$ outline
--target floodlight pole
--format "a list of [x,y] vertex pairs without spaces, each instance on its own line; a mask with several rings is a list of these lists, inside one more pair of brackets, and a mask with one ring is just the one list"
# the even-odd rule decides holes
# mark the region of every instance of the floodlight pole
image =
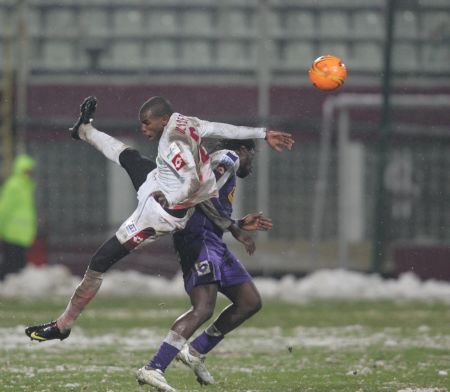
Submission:
[[[271,72],[271,65],[268,47],[268,22],[269,5],[267,0],[258,0],[258,20],[259,24],[258,57],[257,77],[258,83],[258,115],[263,126],[267,126],[270,113],[270,94]],[[269,215],[269,172],[270,166],[269,161],[270,157],[269,150],[265,142],[259,149],[257,156],[257,165],[258,169],[257,178],[257,201],[258,209]],[[268,232],[258,232],[258,239],[261,241],[266,241],[268,237]]]
[[28,54],[28,45],[27,8],[27,0],[19,0],[17,8],[17,30],[18,34],[17,67],[16,101],[17,108],[16,113],[17,138],[16,151],[18,153],[25,153],[26,149],[27,105],[28,73],[29,75]]
[[381,272],[386,256],[386,239],[389,228],[389,214],[387,210],[386,195],[384,184],[384,177],[385,171],[389,157],[390,119],[391,105],[390,101],[391,87],[392,63],[392,55],[393,33],[395,21],[395,16],[396,0],[386,0],[386,24],[383,61],[382,100],[382,107],[380,129],[378,140],[376,148],[377,154],[376,181],[375,187],[376,197],[374,216],[374,233],[372,247],[372,270],[377,273]]

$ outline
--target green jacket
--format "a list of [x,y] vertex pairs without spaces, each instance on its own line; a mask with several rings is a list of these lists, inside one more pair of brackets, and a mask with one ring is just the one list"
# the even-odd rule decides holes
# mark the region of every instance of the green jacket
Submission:
[[18,155],[14,162],[13,174],[8,177],[0,190],[0,239],[20,246],[29,247],[33,242],[35,238],[37,229],[37,223],[35,203],[34,199],[35,183],[34,179],[26,173],[35,168],[35,161],[30,157],[26,155]]

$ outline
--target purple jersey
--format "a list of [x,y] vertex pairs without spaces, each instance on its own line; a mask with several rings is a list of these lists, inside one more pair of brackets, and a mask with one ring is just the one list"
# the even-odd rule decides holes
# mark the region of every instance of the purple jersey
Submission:
[[[242,283],[251,279],[248,273],[239,261],[228,249],[222,240],[223,232],[197,207],[193,215],[183,230],[177,232],[173,234],[175,248],[178,253],[184,277],[186,291],[190,292],[193,287],[199,284],[218,282],[220,287],[226,287]],[[224,216],[231,217],[234,194],[236,183],[236,171],[239,167],[239,157],[234,151],[226,150],[221,150],[211,154],[211,163],[219,190],[219,197],[211,200],[217,210]]]

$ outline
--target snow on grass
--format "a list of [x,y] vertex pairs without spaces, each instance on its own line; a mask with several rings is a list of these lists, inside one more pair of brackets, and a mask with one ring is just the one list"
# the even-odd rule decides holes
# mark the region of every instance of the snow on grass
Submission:
[[[372,332],[369,328],[357,325],[339,327],[298,327],[288,334],[284,333],[280,327],[261,328],[247,327],[242,327],[234,331],[232,338],[227,341],[227,345],[217,347],[217,351],[241,351],[242,347],[254,351],[267,351],[271,352],[302,348],[321,348],[333,351],[344,349],[355,349],[364,350],[371,346],[398,348],[430,348],[438,350],[450,350],[450,335],[402,337],[402,331],[398,328],[384,328],[380,331]],[[42,343],[29,341],[25,337],[24,332],[25,326],[17,326],[0,328],[0,347],[7,349],[23,348],[25,343],[28,348],[49,351],[63,349],[90,349],[95,347],[116,346],[119,341],[123,350],[131,350],[153,348],[157,347],[165,335],[166,331],[160,328],[135,328],[128,330],[124,340],[123,332],[111,332],[100,335],[90,336],[85,334],[82,328],[74,328],[69,338],[62,342],[58,340]]]
[[[319,270],[303,278],[298,279],[290,275],[284,277],[280,280],[269,278],[256,278],[255,283],[265,299],[278,299],[296,303],[303,303],[313,300],[321,299],[332,300],[409,300],[450,302],[450,283],[441,281],[421,281],[413,273],[405,273],[397,279],[384,279],[378,275],[342,270]],[[0,297],[33,299],[34,298],[51,298],[55,296],[70,296],[78,283],[80,279],[72,275],[66,267],[54,265],[38,268],[30,266],[18,274],[9,275],[0,286]],[[185,296],[183,280],[180,274],[171,280],[156,276],[143,274],[135,271],[114,271],[106,273],[99,295],[117,297],[148,296],[180,297]]]

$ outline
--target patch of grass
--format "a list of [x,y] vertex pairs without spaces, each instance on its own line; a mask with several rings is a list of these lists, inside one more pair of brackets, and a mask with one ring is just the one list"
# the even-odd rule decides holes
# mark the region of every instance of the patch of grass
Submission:
[[[436,388],[446,391],[450,384],[450,312],[445,304],[374,302],[318,302],[301,305],[272,302],[265,303],[262,311],[227,337],[208,357],[207,363],[218,384],[201,389],[191,372],[178,363],[173,363],[166,372],[168,381],[180,391],[227,391],[285,391],[365,391],[396,391],[403,388]],[[0,298],[0,391],[128,391],[139,390],[135,378],[135,371],[144,364],[154,352],[175,318],[190,306],[187,299],[163,299],[131,298],[127,299],[97,298],[80,318],[71,336],[65,342],[31,343],[22,332],[25,325],[49,321],[59,315],[65,307],[66,300],[27,302]],[[218,310],[226,304],[222,299],[218,304]],[[142,386],[141,391],[151,390]]]

